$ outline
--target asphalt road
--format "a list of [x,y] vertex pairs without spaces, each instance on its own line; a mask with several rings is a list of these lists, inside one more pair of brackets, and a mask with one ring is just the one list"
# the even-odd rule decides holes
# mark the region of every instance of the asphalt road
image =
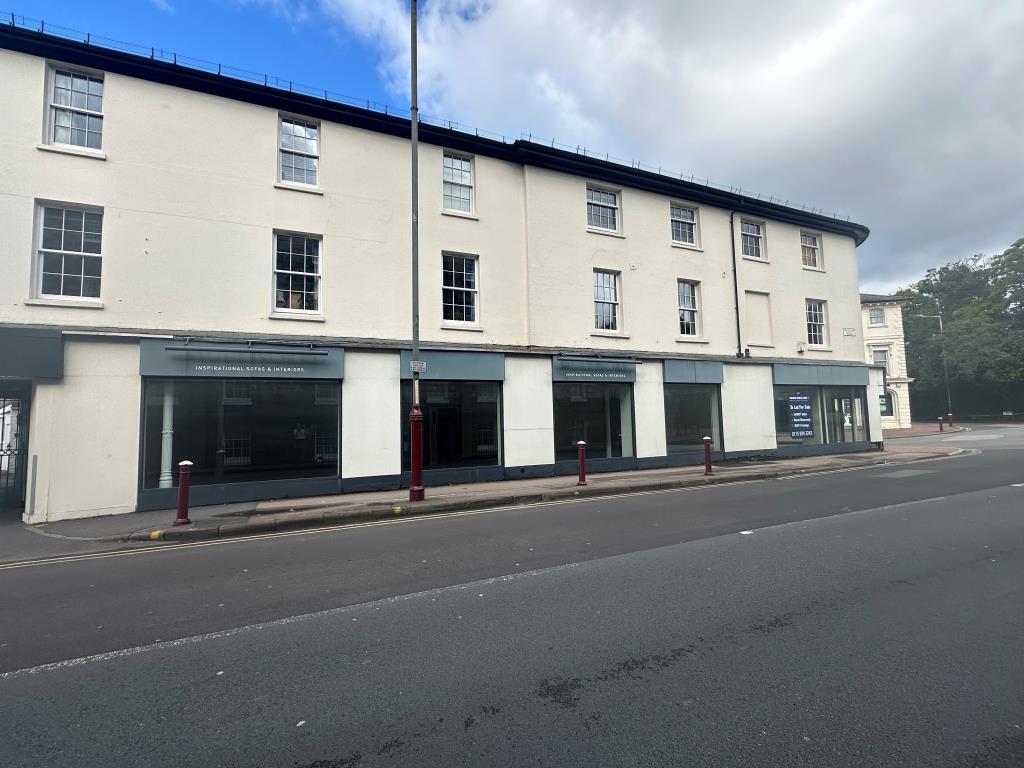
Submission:
[[942,438],[981,453],[952,459],[783,480],[417,519],[0,568],[0,766],[456,766],[927,766],[987,768],[1024,766],[1024,428],[993,427]]

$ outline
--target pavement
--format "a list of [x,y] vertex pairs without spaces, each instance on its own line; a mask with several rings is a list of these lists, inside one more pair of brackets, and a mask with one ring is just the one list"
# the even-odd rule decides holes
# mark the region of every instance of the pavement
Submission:
[[951,433],[963,431],[965,427],[961,425],[946,426],[940,431],[937,422],[914,422],[910,428],[894,429],[883,429],[883,436],[885,440],[904,437],[914,437],[928,435],[939,435],[945,433]]
[[[791,459],[752,459],[715,463],[712,476],[705,476],[703,466],[589,474],[587,486],[578,487],[576,476],[570,476],[452,485],[427,489],[427,500],[410,504],[407,490],[337,495],[195,507],[190,510],[191,525],[174,526],[175,510],[163,510],[63,521],[32,526],[31,531],[62,540],[105,543],[169,541],[195,541],[313,527],[339,525],[413,515],[432,514],[636,492],[772,479],[798,473],[829,471],[927,459],[958,452],[960,447],[920,446],[888,446],[886,450]],[[0,562],[19,555],[9,536],[6,543],[0,540]]]
[[[954,456],[845,471],[796,473],[772,479],[578,499],[177,544],[159,544],[0,566],[0,765],[27,768],[56,765],[239,768],[369,768],[379,766],[660,766],[829,768],[1016,768],[1024,764],[1024,608],[1024,429],[992,425],[941,438],[938,447],[968,449]],[[927,437],[907,440],[908,447],[935,448]]]

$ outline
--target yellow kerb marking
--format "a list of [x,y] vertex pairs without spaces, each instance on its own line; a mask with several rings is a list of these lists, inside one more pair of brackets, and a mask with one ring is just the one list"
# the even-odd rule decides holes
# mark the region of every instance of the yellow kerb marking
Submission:
[[393,508],[393,512],[397,514],[401,513],[402,511],[402,507],[396,504]]
[[152,540],[159,540],[162,533],[162,531],[160,530],[155,530],[150,533],[150,537],[148,537]]

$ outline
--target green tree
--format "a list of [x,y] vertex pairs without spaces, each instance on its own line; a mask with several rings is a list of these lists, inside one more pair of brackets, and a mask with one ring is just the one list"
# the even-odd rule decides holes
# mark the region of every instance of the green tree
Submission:
[[[1023,237],[1001,254],[986,260],[981,254],[929,270],[923,279],[901,294],[909,299],[904,311],[904,326],[907,349],[909,375],[914,377],[912,405],[916,417],[929,419],[946,410],[943,354],[947,363],[954,410],[965,415],[997,415],[1006,410],[1024,412],[1024,249]],[[941,315],[945,332],[941,335],[935,318],[920,315]]]
[[994,293],[996,298],[1005,304],[1007,312],[1017,324],[1024,324],[1024,237],[1014,243],[1009,249],[992,259],[990,268]]

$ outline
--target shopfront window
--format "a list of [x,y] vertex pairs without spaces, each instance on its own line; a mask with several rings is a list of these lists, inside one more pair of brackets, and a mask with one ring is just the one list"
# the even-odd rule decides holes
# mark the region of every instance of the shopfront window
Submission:
[[668,455],[703,451],[703,438],[707,436],[712,438],[712,444],[715,450],[721,450],[718,387],[714,385],[666,383],[664,387],[667,448]]
[[865,408],[865,388],[856,386],[776,386],[774,390],[775,412],[778,445],[816,445],[866,441]]
[[826,435],[828,443],[862,442],[867,441],[865,421],[865,391],[863,387],[822,387],[826,425]]
[[[496,382],[452,381],[420,381],[420,398],[423,415],[423,465],[425,469],[441,469],[501,465],[500,383]],[[410,439],[408,415],[412,405],[412,381],[403,381],[401,390],[402,464],[404,472],[410,470]]]
[[886,390],[884,394],[880,396],[880,411],[882,416],[890,417],[895,415],[894,396],[891,390]]
[[556,460],[576,460],[578,451],[577,444],[581,440],[587,443],[586,458],[634,457],[634,427],[631,384],[595,382],[553,382]]
[[177,464],[185,459],[193,462],[192,483],[199,485],[334,476],[339,474],[339,439],[340,381],[169,379],[145,379],[144,456],[143,484],[145,488],[167,488],[177,484]]

